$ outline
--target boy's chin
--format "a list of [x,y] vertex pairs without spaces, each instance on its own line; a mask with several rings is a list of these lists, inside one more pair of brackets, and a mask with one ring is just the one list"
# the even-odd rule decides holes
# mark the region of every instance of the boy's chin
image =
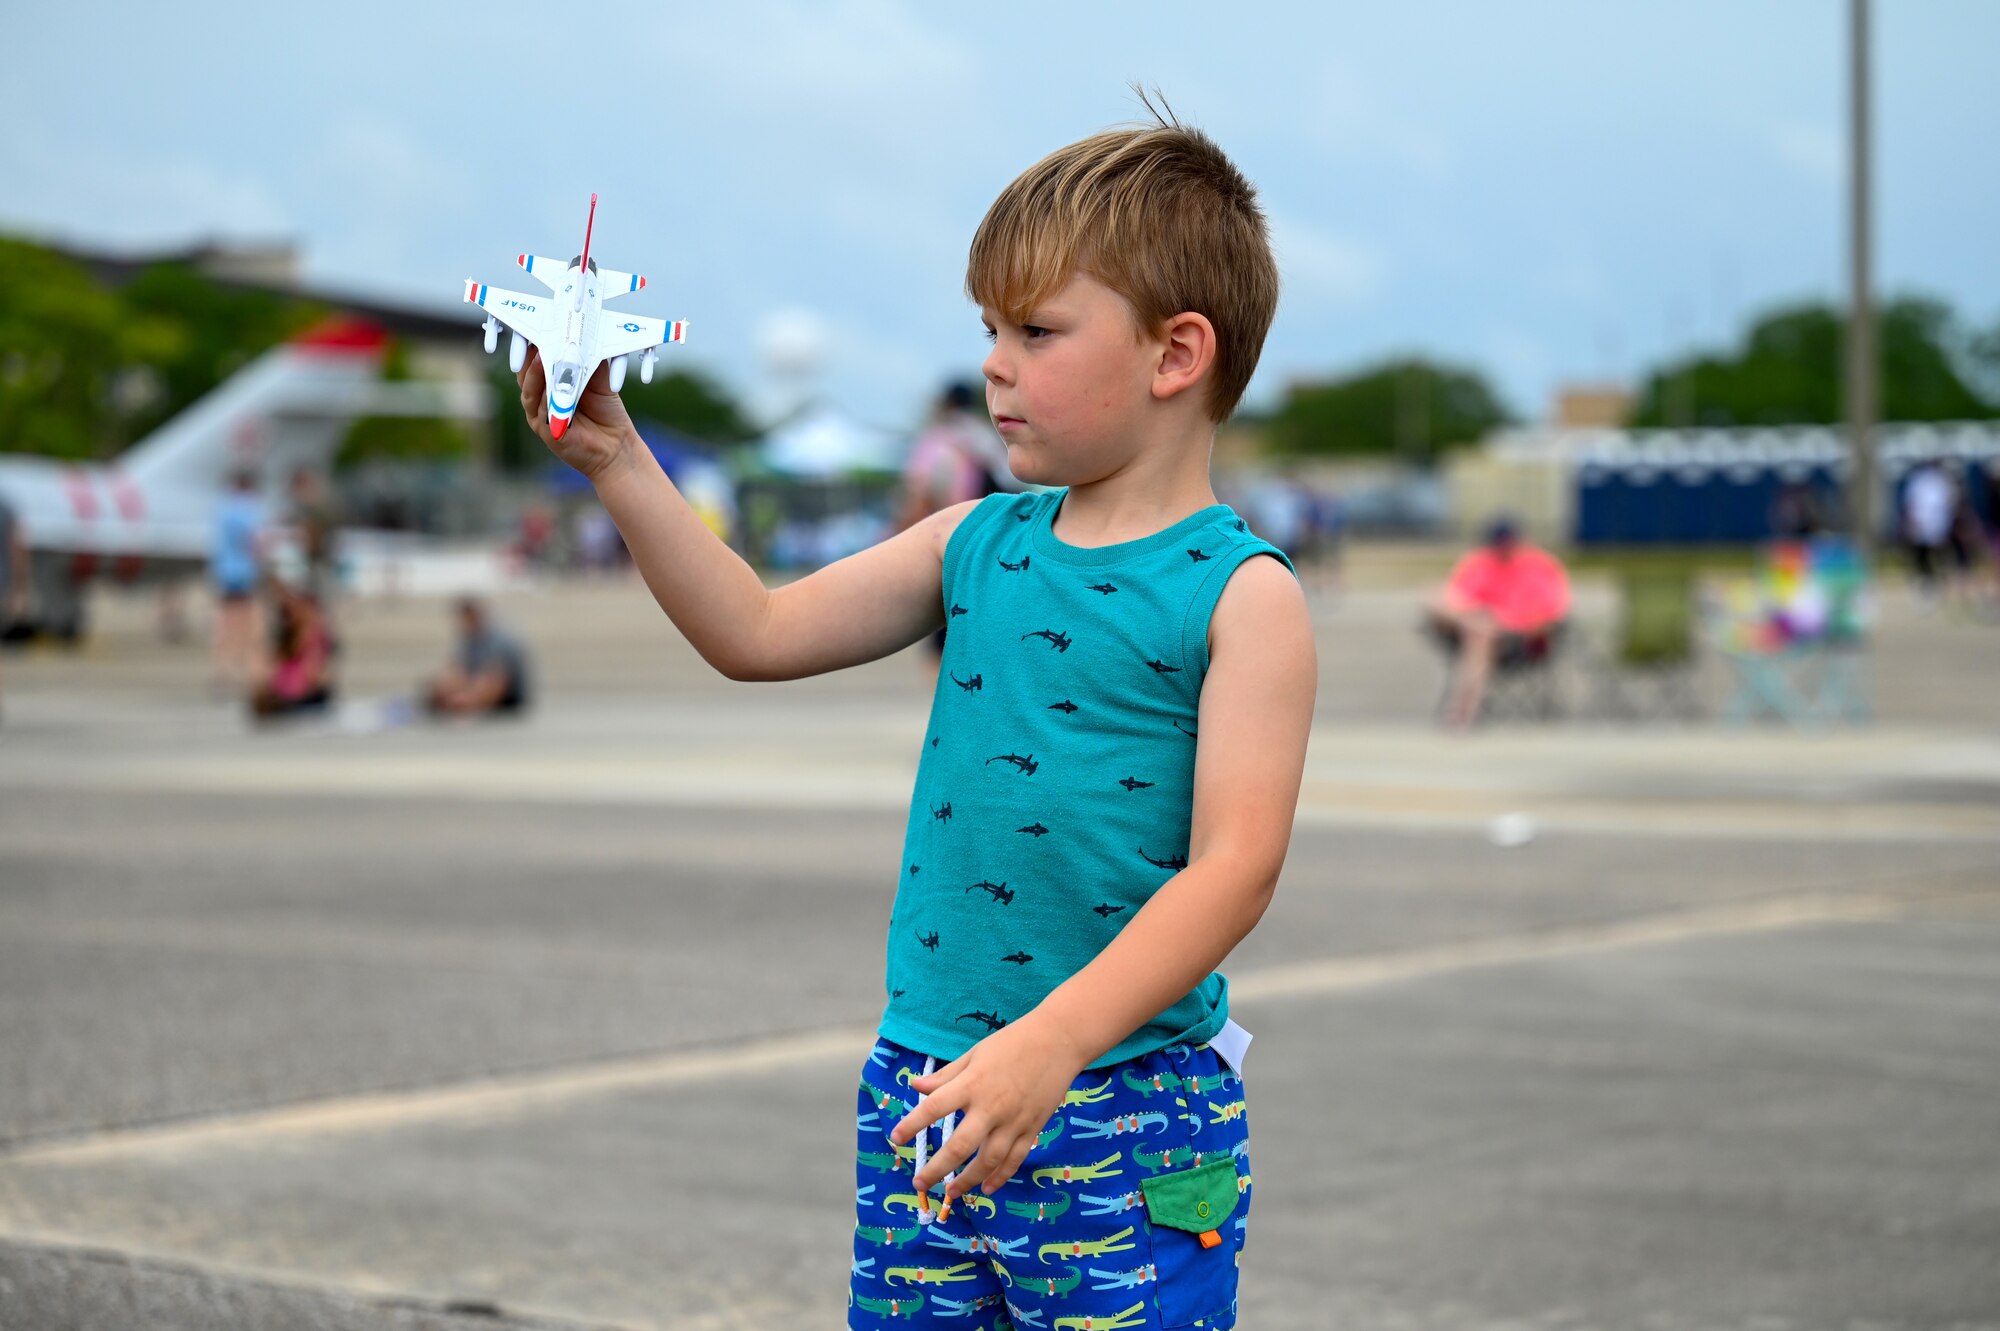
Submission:
[[1010,442],[1007,446],[1006,455],[1008,468],[1013,477],[1019,482],[1041,485],[1051,484],[1040,473],[1044,470],[1038,452]]

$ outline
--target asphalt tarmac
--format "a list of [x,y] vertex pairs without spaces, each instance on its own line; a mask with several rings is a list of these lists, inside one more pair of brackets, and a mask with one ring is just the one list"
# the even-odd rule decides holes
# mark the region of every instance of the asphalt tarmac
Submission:
[[[928,693],[915,652],[793,685],[735,685],[707,673],[636,584],[610,584],[510,597],[501,611],[537,645],[545,702],[521,722],[374,730],[358,705],[339,723],[253,734],[236,709],[202,697],[202,646],[151,643],[145,605],[110,603],[86,652],[6,657],[0,749],[0,1327],[788,1328],[842,1325],[853,1218],[852,1089],[882,1004],[882,946]],[[1315,603],[1324,666],[1319,718],[1286,875],[1262,924],[1227,960],[1236,1018],[1256,1035],[1244,1069],[1258,1203],[1242,1265],[1243,1328],[1724,1331],[2000,1328],[2000,702],[1987,684],[2000,633],[1886,605],[1873,726],[1816,733],[1563,723],[1443,737],[1422,721],[1438,680],[1408,626],[1417,592],[1388,575]],[[414,601],[350,606],[343,621],[350,698],[403,690],[445,651],[446,607]]]

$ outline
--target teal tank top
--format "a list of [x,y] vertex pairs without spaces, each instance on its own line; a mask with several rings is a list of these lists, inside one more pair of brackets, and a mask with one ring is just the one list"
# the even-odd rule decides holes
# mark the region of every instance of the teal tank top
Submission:
[[[1054,536],[1052,522],[1068,491],[990,495],[966,515],[948,542],[941,569],[947,636],[914,790],[888,936],[881,1036],[946,1062],[1025,1013],[1098,954],[1164,883],[1187,864],[1200,689],[1208,667],[1208,619],[1232,571],[1250,556],[1270,555],[1293,567],[1279,548],[1255,536],[1228,505],[1214,504],[1149,537],[1095,548],[1071,546]],[[1204,1043],[1228,1020],[1227,979],[1218,971],[1089,1065],[1098,1069],[1179,1042]]]

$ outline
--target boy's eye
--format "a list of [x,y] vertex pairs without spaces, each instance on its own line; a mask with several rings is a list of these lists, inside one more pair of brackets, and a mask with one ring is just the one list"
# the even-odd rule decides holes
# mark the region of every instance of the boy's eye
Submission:
[[996,330],[990,326],[985,326],[983,330],[983,336],[989,341],[997,341],[997,336]]
[[1043,327],[1035,325],[1023,325],[1023,331],[1031,341],[1032,340],[1047,334],[1049,330]]

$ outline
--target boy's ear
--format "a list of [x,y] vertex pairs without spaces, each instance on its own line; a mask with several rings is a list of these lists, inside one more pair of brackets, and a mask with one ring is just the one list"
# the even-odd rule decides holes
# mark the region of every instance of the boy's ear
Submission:
[[1169,317],[1162,326],[1158,338],[1161,350],[1153,378],[1152,395],[1159,400],[1166,400],[1198,384],[1206,375],[1214,362],[1216,353],[1216,336],[1211,322],[1201,313],[1185,311]]

